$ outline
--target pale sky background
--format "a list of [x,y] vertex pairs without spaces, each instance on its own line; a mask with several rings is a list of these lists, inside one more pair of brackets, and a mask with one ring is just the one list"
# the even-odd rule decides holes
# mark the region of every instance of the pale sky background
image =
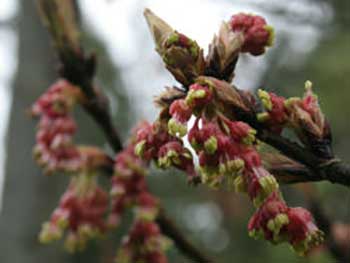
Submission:
[[[320,30],[311,23],[293,23],[282,16],[272,15],[263,3],[269,2],[273,7],[297,16],[312,17],[321,17],[325,24],[332,19],[332,11],[326,6],[312,5],[308,0],[288,1],[272,0],[268,1],[256,0],[249,1],[245,0],[230,1],[216,0],[178,0],[174,1],[152,0],[80,0],[85,21],[104,42],[113,60],[120,69],[122,80],[127,88],[131,101],[139,118],[153,119],[157,111],[151,103],[154,96],[166,85],[171,85],[176,83],[172,77],[163,69],[161,60],[154,50],[154,45],[151,40],[142,12],[145,7],[150,8],[176,29],[194,39],[207,51],[208,44],[212,41],[213,34],[217,32],[221,21],[229,19],[231,15],[237,12],[251,12],[261,14],[275,27],[277,45],[281,40],[280,36],[286,37],[289,44],[285,57],[280,57],[280,61],[297,66],[303,61],[304,55],[314,48],[321,35]],[[6,177],[4,173],[5,154],[4,150],[9,114],[12,98],[11,86],[17,66],[17,36],[10,28],[0,27],[0,89],[0,210],[4,181]],[[202,235],[208,235],[204,239],[211,243],[207,245],[213,249],[219,250],[226,246],[229,241],[227,233],[220,228],[221,218],[217,206],[213,203],[195,205],[183,213],[184,221],[192,222]],[[256,88],[261,75],[267,70],[267,62],[273,54],[273,49],[265,56],[257,58],[245,57],[239,62],[236,83],[241,88]],[[0,21],[11,19],[19,12],[17,0],[0,0]],[[209,229],[203,232],[202,228]]]

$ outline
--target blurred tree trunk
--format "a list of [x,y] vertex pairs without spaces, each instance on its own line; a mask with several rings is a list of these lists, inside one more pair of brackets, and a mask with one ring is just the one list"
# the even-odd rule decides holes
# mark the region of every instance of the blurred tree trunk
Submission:
[[[10,116],[10,121],[8,129],[6,151],[7,155],[5,180],[3,209],[0,215],[0,263],[34,263],[41,262],[46,259],[53,263],[57,262],[98,262],[102,255],[98,252],[100,247],[110,247],[108,255],[116,247],[110,243],[103,242],[98,246],[90,246],[87,252],[76,256],[70,256],[62,250],[62,242],[49,246],[44,246],[38,243],[37,238],[42,222],[48,220],[66,186],[68,179],[64,176],[56,175],[49,177],[44,177],[31,157],[32,148],[35,143],[35,121],[31,120],[25,112],[37,98],[57,77],[54,71],[57,64],[48,34],[41,24],[34,1],[28,1],[22,0],[18,27],[19,47],[18,70],[13,87],[13,101]],[[101,145],[105,142],[102,134],[87,116],[78,110],[77,114],[79,126],[77,141]],[[121,81],[104,48],[94,37],[89,37],[91,45],[98,48],[99,54],[102,58],[104,66],[102,72],[102,83],[111,86],[121,87]],[[116,120],[125,128],[130,120],[128,101],[123,90],[119,89],[117,93],[112,89],[107,92],[117,102],[119,111],[125,113],[115,115]],[[102,254],[107,254],[105,248]]]
[[35,135],[35,124],[25,112],[39,95],[53,80],[55,76],[53,64],[54,60],[47,35],[39,20],[34,2],[22,0],[18,28],[19,45],[18,72],[13,87],[13,102],[10,117],[10,123],[8,129],[6,151],[7,155],[3,210],[0,218],[0,232],[1,262],[39,262],[46,258],[50,258],[50,262],[60,262],[67,261],[61,249],[44,247],[37,243],[37,236],[43,221],[47,219],[63,188],[63,184],[66,179],[61,177],[44,177],[36,166],[31,156]]

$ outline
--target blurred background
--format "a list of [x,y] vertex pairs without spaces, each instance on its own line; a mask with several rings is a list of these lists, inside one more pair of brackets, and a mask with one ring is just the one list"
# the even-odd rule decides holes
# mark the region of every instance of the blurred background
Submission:
[[[160,58],[156,53],[142,13],[145,7],[149,7],[179,31],[196,40],[206,50],[221,21],[238,12],[251,12],[263,15],[276,31],[276,44],[262,57],[241,56],[234,82],[240,88],[253,90],[261,87],[288,96],[298,96],[302,94],[305,80],[310,79],[314,84],[315,91],[319,96],[323,110],[330,120],[334,136],[334,146],[336,155],[350,162],[350,106],[350,0],[297,0],[293,1],[265,0],[179,0],[174,1],[154,0],[79,0],[79,11],[83,29],[84,44],[88,50],[95,50],[99,59],[97,82],[112,100],[114,119],[125,141],[132,126],[141,119],[153,120],[158,113],[151,101],[165,86],[175,84],[175,80],[166,71]],[[22,0],[0,0],[0,198],[1,202],[0,219],[0,263],[81,262],[111,262],[121,236],[126,230],[129,223],[127,218],[116,233],[111,234],[109,238],[91,246],[86,253],[72,256],[65,253],[60,242],[50,246],[41,246],[36,240],[42,222],[48,219],[68,181],[64,176],[44,177],[31,158],[31,150],[34,144],[35,124],[25,112],[34,101],[56,78],[57,62],[47,33],[40,23],[34,1]],[[245,196],[223,191],[212,191],[205,187],[192,188],[186,185],[184,176],[175,171],[165,172],[154,170],[148,179],[153,192],[160,196],[169,213],[192,242],[219,262],[227,263],[236,262],[335,262],[326,249],[320,248],[307,259],[298,258],[286,245],[273,246],[263,241],[256,241],[248,237],[246,226],[253,209]],[[314,184],[283,187],[286,200],[292,206],[307,206],[305,195],[313,193],[326,213],[335,222],[350,223],[350,192],[345,187],[324,182]],[[80,123],[77,142],[87,142],[107,148],[103,135],[89,118],[79,111],[75,113]],[[169,252],[170,262],[190,262],[173,247]]]

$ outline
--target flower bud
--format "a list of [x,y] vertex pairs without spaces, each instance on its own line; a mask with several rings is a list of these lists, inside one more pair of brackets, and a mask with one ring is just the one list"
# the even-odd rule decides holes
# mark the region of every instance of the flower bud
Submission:
[[289,223],[289,219],[287,215],[288,210],[287,206],[281,198],[278,192],[273,192],[259,208],[250,220],[248,225],[249,235],[256,239],[263,238],[272,242],[273,243],[279,243],[285,241],[285,228]]
[[308,80],[305,84],[305,93],[303,98],[291,98],[285,101],[285,106],[289,116],[288,122],[293,128],[301,141],[320,157],[328,158],[333,155],[331,145],[331,133],[328,122],[326,120],[319,105],[317,96],[312,91],[312,83]]
[[207,105],[212,99],[213,94],[212,93],[211,87],[206,85],[201,85],[196,83],[196,84],[191,85],[188,93],[186,97],[185,101],[188,106],[192,108],[201,108]]
[[232,32],[241,33],[244,38],[244,42],[241,48],[241,52],[247,52],[255,56],[261,55],[265,52],[265,48],[273,45],[274,32],[272,27],[267,25],[265,19],[260,16],[241,13],[236,15],[232,16],[230,21]]
[[254,143],[256,139],[255,140],[256,131],[247,124],[245,122],[239,121],[233,121],[235,122],[230,121],[226,121],[226,125],[227,125],[230,131],[230,136],[231,134],[232,138],[238,142],[241,142],[245,144],[250,145]]
[[225,80],[229,82],[232,80],[239,53],[242,46],[244,42],[244,38],[243,34],[233,32],[229,23],[223,22],[221,25],[218,35],[215,35],[213,40],[211,44],[210,43],[208,58],[207,58],[209,66],[208,67],[209,74],[208,75],[217,77],[216,78]]
[[101,234],[105,232],[107,226],[105,221],[104,216],[108,208],[108,199],[107,195],[102,189],[98,187],[94,178],[84,174],[72,178],[70,185],[60,200],[58,208],[56,208],[51,217],[49,222],[44,223],[42,230],[39,236],[39,240],[44,243],[47,243],[61,238],[64,230],[68,231],[65,244],[66,249],[70,252],[74,252],[83,250],[89,240],[97,237]]
[[287,110],[285,106],[285,99],[273,93],[269,93],[263,90],[259,89],[258,91],[258,95],[266,111],[258,114],[257,117],[260,122],[266,123],[266,127],[272,131],[277,133],[281,133],[288,120],[288,115]]
[[303,255],[308,252],[311,248],[320,244],[323,240],[323,236],[324,236],[323,232],[319,230],[315,224],[314,224],[312,216],[309,211],[305,209],[300,207],[292,208],[288,211],[288,217],[290,222],[287,227],[287,229],[289,240],[293,248],[298,254]]
[[176,80],[177,80],[185,86],[191,85],[198,76],[203,75],[205,67],[205,63],[203,55],[203,51],[196,42],[190,39],[186,36],[173,30],[170,26],[148,9],[146,9],[144,13],[149,27],[157,47],[156,50],[161,55],[168,70],[172,73]]

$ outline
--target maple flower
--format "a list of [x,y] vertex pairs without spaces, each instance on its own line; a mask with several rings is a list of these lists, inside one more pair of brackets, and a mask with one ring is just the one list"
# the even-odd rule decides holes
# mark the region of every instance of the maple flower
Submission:
[[96,180],[93,176],[86,174],[80,174],[80,175],[73,177],[68,188],[60,200],[58,208],[55,209],[49,221],[43,224],[42,230],[39,236],[39,240],[43,243],[48,243],[61,238],[66,229],[68,232],[65,241],[65,248],[70,252],[82,251],[86,246],[87,242],[91,239],[101,236],[107,229],[106,221],[104,217],[108,208],[108,194],[96,184]]
[[169,246],[171,242],[164,236],[162,235],[160,230],[157,224],[151,221],[136,220],[129,232],[128,236],[123,239],[122,245],[117,254],[116,262],[121,263],[132,263],[136,262],[155,263],[167,263],[168,261],[164,253],[164,252]]
[[241,48],[241,52],[247,52],[253,55],[257,56],[263,54],[265,51],[266,47],[271,46],[273,42],[274,35],[272,27],[267,25],[266,20],[260,16],[241,13],[232,16],[230,21],[231,29],[235,32],[239,32],[243,34],[244,38],[244,42]]

